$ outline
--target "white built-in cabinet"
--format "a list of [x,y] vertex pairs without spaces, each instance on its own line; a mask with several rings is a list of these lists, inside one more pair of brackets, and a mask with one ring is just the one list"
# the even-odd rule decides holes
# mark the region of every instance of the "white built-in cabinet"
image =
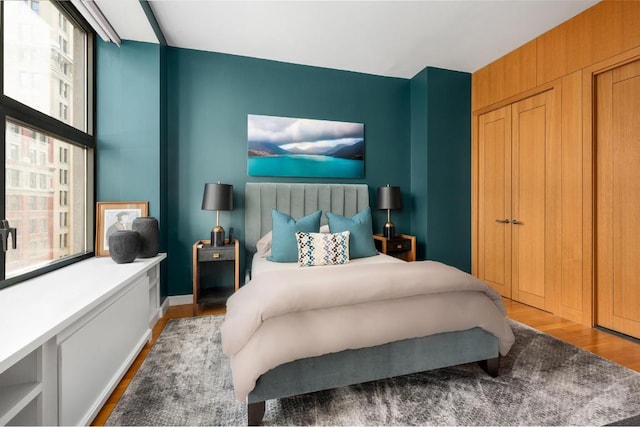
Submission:
[[137,260],[129,264],[116,264],[109,258],[91,258],[0,291],[0,425],[87,425],[91,422],[145,344],[151,337],[151,329],[161,316],[159,267],[166,254],[161,254],[153,258]]

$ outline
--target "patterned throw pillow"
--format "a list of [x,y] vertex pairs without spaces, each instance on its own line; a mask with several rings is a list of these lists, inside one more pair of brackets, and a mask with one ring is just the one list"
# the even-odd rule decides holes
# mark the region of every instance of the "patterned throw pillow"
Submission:
[[349,262],[349,231],[333,234],[327,233],[296,232],[296,237],[298,248],[298,262],[299,266],[314,266],[344,264]]

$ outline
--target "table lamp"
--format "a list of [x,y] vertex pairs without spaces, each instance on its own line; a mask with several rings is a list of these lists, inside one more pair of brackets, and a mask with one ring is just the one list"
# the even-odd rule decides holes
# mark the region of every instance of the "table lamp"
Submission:
[[233,186],[229,184],[222,184],[218,181],[217,183],[205,183],[202,205],[202,210],[216,210],[216,225],[211,232],[211,246],[223,246],[225,239],[225,232],[219,221],[220,210],[229,211],[233,210]]
[[387,185],[387,186],[377,188],[377,209],[387,209],[387,221],[384,226],[383,231],[383,236],[388,239],[391,239],[395,237],[395,228],[393,224],[390,220],[390,210],[401,209],[402,207],[402,201],[400,187]]

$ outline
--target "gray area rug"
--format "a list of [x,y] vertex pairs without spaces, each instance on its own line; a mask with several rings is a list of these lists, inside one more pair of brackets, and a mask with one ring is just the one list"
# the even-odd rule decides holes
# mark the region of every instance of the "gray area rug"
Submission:
[[[502,358],[499,378],[492,379],[474,363],[289,398],[268,401],[263,423],[273,425],[603,425],[636,418],[640,413],[640,374],[516,322],[511,321],[517,341],[507,356]],[[202,317],[170,320],[107,421],[107,425],[246,425],[246,405],[235,402],[228,359],[222,354],[219,329],[223,316]]]

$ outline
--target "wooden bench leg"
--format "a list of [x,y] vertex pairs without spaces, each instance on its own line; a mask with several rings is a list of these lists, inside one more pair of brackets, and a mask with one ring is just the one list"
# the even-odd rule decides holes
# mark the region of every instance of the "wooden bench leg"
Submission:
[[260,402],[250,403],[247,405],[248,423],[249,426],[256,426],[261,424],[265,411],[265,400]]
[[499,355],[498,357],[486,360],[478,361],[479,366],[489,375],[494,378],[499,375],[499,370],[500,360]]

